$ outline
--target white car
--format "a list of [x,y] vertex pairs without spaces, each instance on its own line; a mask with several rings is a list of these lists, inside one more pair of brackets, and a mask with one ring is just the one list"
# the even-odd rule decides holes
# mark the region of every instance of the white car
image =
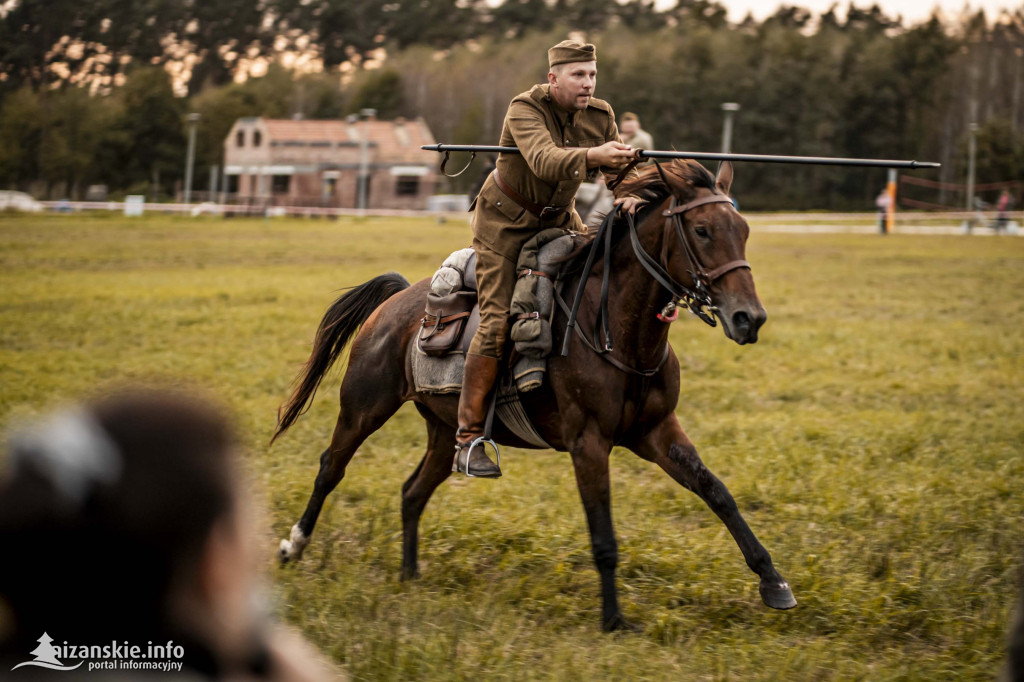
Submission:
[[28,194],[23,192],[18,191],[0,190],[0,211],[5,210],[13,210],[31,212],[40,212],[44,210],[44,206]]

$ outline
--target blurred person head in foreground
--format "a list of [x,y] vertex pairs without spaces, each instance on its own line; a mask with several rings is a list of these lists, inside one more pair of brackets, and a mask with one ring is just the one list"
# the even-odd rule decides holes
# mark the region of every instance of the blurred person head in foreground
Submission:
[[270,625],[255,599],[257,583],[254,549],[239,483],[234,436],[222,411],[200,399],[171,392],[133,391],[109,397],[81,408],[61,412],[11,435],[0,471],[0,541],[5,557],[0,563],[0,671],[28,679],[75,667],[72,677],[137,677],[151,673],[211,678],[304,680],[332,678],[331,671],[312,650]]

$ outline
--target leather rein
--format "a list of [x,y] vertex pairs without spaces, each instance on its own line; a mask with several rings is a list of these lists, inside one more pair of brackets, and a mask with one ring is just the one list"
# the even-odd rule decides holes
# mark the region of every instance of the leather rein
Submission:
[[665,267],[642,248],[633,215],[627,214],[631,243],[638,260],[651,275],[692,313],[711,327],[718,326],[714,314],[718,310],[711,301],[710,288],[714,282],[730,272],[742,268],[750,269],[750,263],[744,259],[731,261],[709,271],[703,265],[696,251],[690,243],[683,228],[684,215],[690,210],[713,203],[733,203],[730,198],[724,195],[714,194],[677,206],[673,195],[668,209],[661,213],[666,218],[665,229],[673,228],[687,258],[688,272],[693,280],[693,287],[689,287],[673,279]]
[[[611,364],[626,373],[650,378],[659,371],[670,354],[667,341],[662,356],[655,368],[640,370],[628,366],[608,354],[613,350],[608,309],[608,300],[611,264],[612,226],[617,211],[613,210],[604,219],[593,242],[582,272],[571,310],[556,292],[556,300],[569,318],[561,356],[567,356],[571,336],[570,331],[575,330],[585,345]],[[693,285],[689,287],[675,280],[664,266],[644,249],[641,243],[633,214],[626,214],[631,244],[638,261],[659,284],[667,290],[693,314],[712,327],[718,326],[714,314],[717,310],[711,299],[710,288],[714,282],[733,270],[751,267],[747,260],[734,260],[708,271],[702,264],[698,254],[687,238],[683,225],[687,211],[713,203],[733,203],[726,195],[715,194],[678,205],[673,195],[668,208],[661,212],[665,220],[665,231],[674,230],[686,256]],[[604,265],[598,318],[604,339],[603,344],[598,342],[596,327],[593,342],[575,324],[587,281],[602,243],[604,247]]]

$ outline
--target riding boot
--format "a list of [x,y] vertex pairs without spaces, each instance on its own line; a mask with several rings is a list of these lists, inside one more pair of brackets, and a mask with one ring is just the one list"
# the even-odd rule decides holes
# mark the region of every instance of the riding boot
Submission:
[[472,442],[483,435],[489,405],[487,399],[497,378],[499,361],[495,358],[467,353],[463,384],[459,402],[458,413],[459,426],[456,436],[456,448],[452,471],[466,474],[473,477],[497,478],[502,475],[499,467],[489,459],[482,443],[467,453]]

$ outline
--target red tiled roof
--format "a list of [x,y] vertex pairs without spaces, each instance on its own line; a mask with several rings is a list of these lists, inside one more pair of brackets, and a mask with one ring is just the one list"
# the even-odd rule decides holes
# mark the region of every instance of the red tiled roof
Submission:
[[263,119],[270,141],[333,142],[344,142],[359,143],[364,130],[370,143],[375,143],[379,160],[409,161],[422,159],[421,145],[435,144],[435,140],[423,119],[411,121],[361,121],[353,124],[336,120]]

